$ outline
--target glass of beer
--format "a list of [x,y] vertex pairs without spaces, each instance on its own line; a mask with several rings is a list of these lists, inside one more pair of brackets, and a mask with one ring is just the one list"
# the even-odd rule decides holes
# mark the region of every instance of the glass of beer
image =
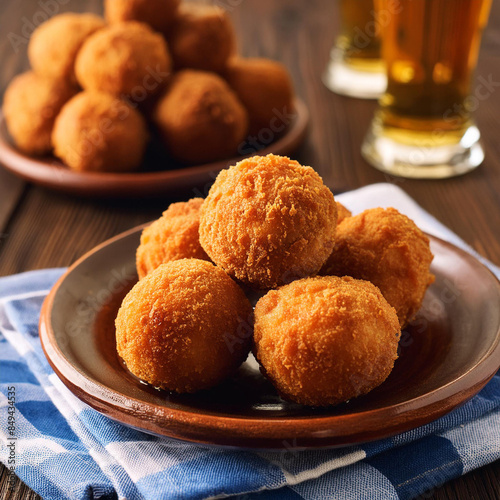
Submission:
[[379,98],[386,88],[386,77],[384,65],[380,53],[380,27],[375,18],[375,11],[374,0],[339,0],[340,6],[341,31],[331,52],[329,63],[323,76],[323,81],[329,89],[339,94],[362,98]]
[[474,70],[476,66],[482,31],[487,22],[492,0],[376,0],[376,12],[382,13],[388,20],[382,31],[382,57],[385,62],[388,78],[387,89],[381,99],[370,129],[362,147],[362,153],[366,160],[377,168],[393,175],[412,178],[445,178],[465,173],[477,167],[484,160],[484,152],[480,142],[480,134],[471,114],[480,101],[486,99],[492,91],[486,80],[471,93]]

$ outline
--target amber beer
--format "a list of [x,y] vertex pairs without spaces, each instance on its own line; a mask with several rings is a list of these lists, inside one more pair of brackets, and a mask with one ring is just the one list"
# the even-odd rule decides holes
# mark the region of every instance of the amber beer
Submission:
[[344,58],[347,63],[368,71],[377,71],[382,68],[381,57],[381,51],[380,28],[377,24],[375,18],[375,9],[374,0],[340,0],[341,31],[336,44],[344,53]]
[[[477,105],[477,99],[471,95],[472,80],[477,61],[482,31],[486,24],[492,0],[376,0],[376,10],[381,16],[391,12],[382,34],[382,56],[387,68],[387,91],[379,101],[380,106],[372,126],[372,136],[366,140],[362,151],[369,161],[389,172],[381,163],[389,158],[402,164],[408,162],[430,167],[436,164],[444,168],[447,163],[474,162],[482,161],[479,142],[479,132],[473,123],[472,112]],[[415,170],[407,176],[418,177],[442,177],[465,172],[460,170],[444,175],[446,168],[440,170]],[[474,150],[462,150],[460,146],[476,137]],[[370,148],[370,141],[378,140],[378,146]],[[381,152],[386,158],[375,158]],[[411,145],[419,149],[410,152]],[[390,139],[395,142],[390,148]],[[402,176],[405,169],[400,170]]]
[[[388,68],[388,89],[382,100],[384,126],[433,133],[434,138],[439,137],[434,131],[455,131],[459,137],[471,123],[466,100],[470,96],[472,76],[475,68],[479,49],[481,32],[487,21],[492,0],[401,0],[402,9],[392,19],[384,32],[383,56]],[[382,9],[391,0],[381,0]],[[454,140],[449,136],[442,134],[444,140]]]
[[378,98],[385,89],[386,85],[385,67],[381,59],[380,48],[381,44],[380,39],[381,26],[375,17],[375,9],[374,0],[338,0],[340,19],[340,33],[331,52],[330,60],[323,78],[325,85],[335,92],[355,97],[368,98]]

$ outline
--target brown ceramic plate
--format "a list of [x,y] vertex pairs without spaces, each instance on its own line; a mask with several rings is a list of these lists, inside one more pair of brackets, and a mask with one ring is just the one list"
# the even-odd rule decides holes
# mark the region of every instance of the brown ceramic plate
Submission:
[[206,444],[268,449],[288,447],[335,447],[387,437],[425,424],[445,414],[475,395],[496,372],[500,364],[500,284],[491,272],[470,255],[446,242],[431,236],[431,246],[435,257],[432,267],[437,279],[427,292],[420,315],[402,335],[400,356],[389,378],[369,394],[338,406],[324,409],[315,409],[282,401],[273,388],[260,374],[253,360],[246,361],[235,377],[213,389],[190,395],[174,395],[154,389],[140,382],[128,372],[116,354],[115,345],[114,319],[121,300],[137,279],[134,264],[135,251],[138,246],[141,228],[135,228],[104,243],[77,261],[58,282],[44,301],[40,323],[40,335],[45,354],[57,374],[73,393],[94,408],[115,420],[150,433]]
[[[277,132],[267,129],[252,143],[242,149],[247,155],[202,165],[183,167],[178,165],[168,164],[168,160],[152,151],[145,161],[141,171],[130,173],[106,173],[78,172],[70,170],[54,157],[37,158],[29,157],[15,148],[7,130],[4,116],[0,111],[0,162],[8,170],[26,180],[52,189],[89,197],[140,197],[160,195],[170,191],[190,188],[196,185],[212,182],[219,171],[246,157],[255,154],[264,155],[270,153],[285,155],[292,153],[304,139],[310,115],[303,101],[296,99],[294,103],[294,112],[279,118],[275,128]],[[286,126],[282,132],[280,128]]]

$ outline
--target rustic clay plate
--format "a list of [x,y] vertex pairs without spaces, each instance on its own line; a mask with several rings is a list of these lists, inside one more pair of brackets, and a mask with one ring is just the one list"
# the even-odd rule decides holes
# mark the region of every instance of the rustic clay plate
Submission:
[[[141,171],[130,173],[112,173],[78,172],[70,170],[54,157],[32,158],[17,150],[13,144],[7,130],[4,116],[0,111],[0,162],[8,170],[26,180],[52,189],[89,197],[140,197],[160,195],[170,191],[190,188],[196,185],[213,182],[218,172],[244,158],[256,154],[263,155],[271,153],[286,155],[292,153],[304,139],[310,115],[303,101],[296,99],[294,103],[294,111],[288,116],[284,115],[281,123],[279,119],[275,127],[277,132],[268,129],[252,143],[241,148],[247,155],[202,165],[183,167],[171,164],[160,154],[151,151],[145,161]],[[287,126],[281,133],[280,129]]]
[[94,408],[115,420],[147,432],[199,443],[252,448],[331,447],[353,444],[386,437],[423,425],[445,414],[475,395],[496,372],[500,364],[500,284],[489,270],[468,254],[446,242],[431,236],[431,247],[435,257],[431,268],[437,279],[427,292],[419,317],[402,333],[400,355],[390,376],[383,384],[367,395],[332,408],[316,409],[281,401],[273,388],[260,374],[253,360],[246,361],[236,376],[216,388],[191,395],[175,395],[146,386],[128,372],[116,354],[114,332],[114,319],[121,300],[137,279],[134,266],[134,257],[141,229],[135,228],[104,243],[77,261],[58,282],[44,301],[40,323],[40,335],[45,354],[57,374],[73,393]]

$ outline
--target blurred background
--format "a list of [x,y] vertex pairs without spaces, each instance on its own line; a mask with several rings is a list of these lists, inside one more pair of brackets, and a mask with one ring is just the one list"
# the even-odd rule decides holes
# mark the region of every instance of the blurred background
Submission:
[[[499,264],[498,225],[494,217],[481,217],[479,213],[494,214],[499,212],[500,144],[496,132],[500,124],[500,91],[495,87],[487,100],[480,103],[476,116],[486,150],[486,162],[476,171],[461,178],[432,182],[406,180],[381,173],[370,166],[361,157],[360,148],[376,107],[376,101],[351,98],[334,94],[324,86],[321,79],[338,32],[338,7],[335,1],[319,0],[216,0],[215,4],[225,8],[235,23],[241,55],[266,57],[283,62],[291,73],[297,95],[306,102],[311,116],[308,137],[294,156],[297,160],[316,169],[335,193],[378,182],[392,182],[402,187],[431,213],[438,215],[440,219],[481,253]],[[81,254],[87,247],[134,225],[155,218],[172,201],[207,192],[209,185],[197,186],[195,191],[188,193],[168,193],[164,200],[140,201],[141,213],[131,208],[130,203],[76,199],[64,211],[64,217],[73,217],[72,223],[82,228],[75,241],[68,242],[65,234],[57,234],[59,213],[58,204],[65,205],[68,200],[64,195],[26,184],[5,173],[2,168],[0,184],[0,230],[6,223],[23,196],[23,202],[15,216],[22,217],[29,213],[33,223],[29,223],[25,234],[14,234],[0,239],[3,265],[0,274],[8,274],[34,267],[33,245],[42,255],[36,255],[37,266],[68,264]],[[0,5],[0,96],[13,76],[29,68],[26,52],[29,37],[36,26],[53,14],[68,11],[102,13],[102,2],[98,0],[1,0]],[[488,26],[484,34],[476,74],[500,83],[500,6],[494,1]],[[463,199],[472,188],[482,194],[473,196],[473,203],[482,207],[470,206],[466,216],[454,207],[448,209],[449,201]],[[41,232],[47,224],[55,228],[49,245],[40,245]],[[104,227],[97,228],[92,220],[104,211],[110,215],[98,223]],[[57,263],[46,253],[56,249]],[[484,226],[484,235],[477,237],[478,226]]]

